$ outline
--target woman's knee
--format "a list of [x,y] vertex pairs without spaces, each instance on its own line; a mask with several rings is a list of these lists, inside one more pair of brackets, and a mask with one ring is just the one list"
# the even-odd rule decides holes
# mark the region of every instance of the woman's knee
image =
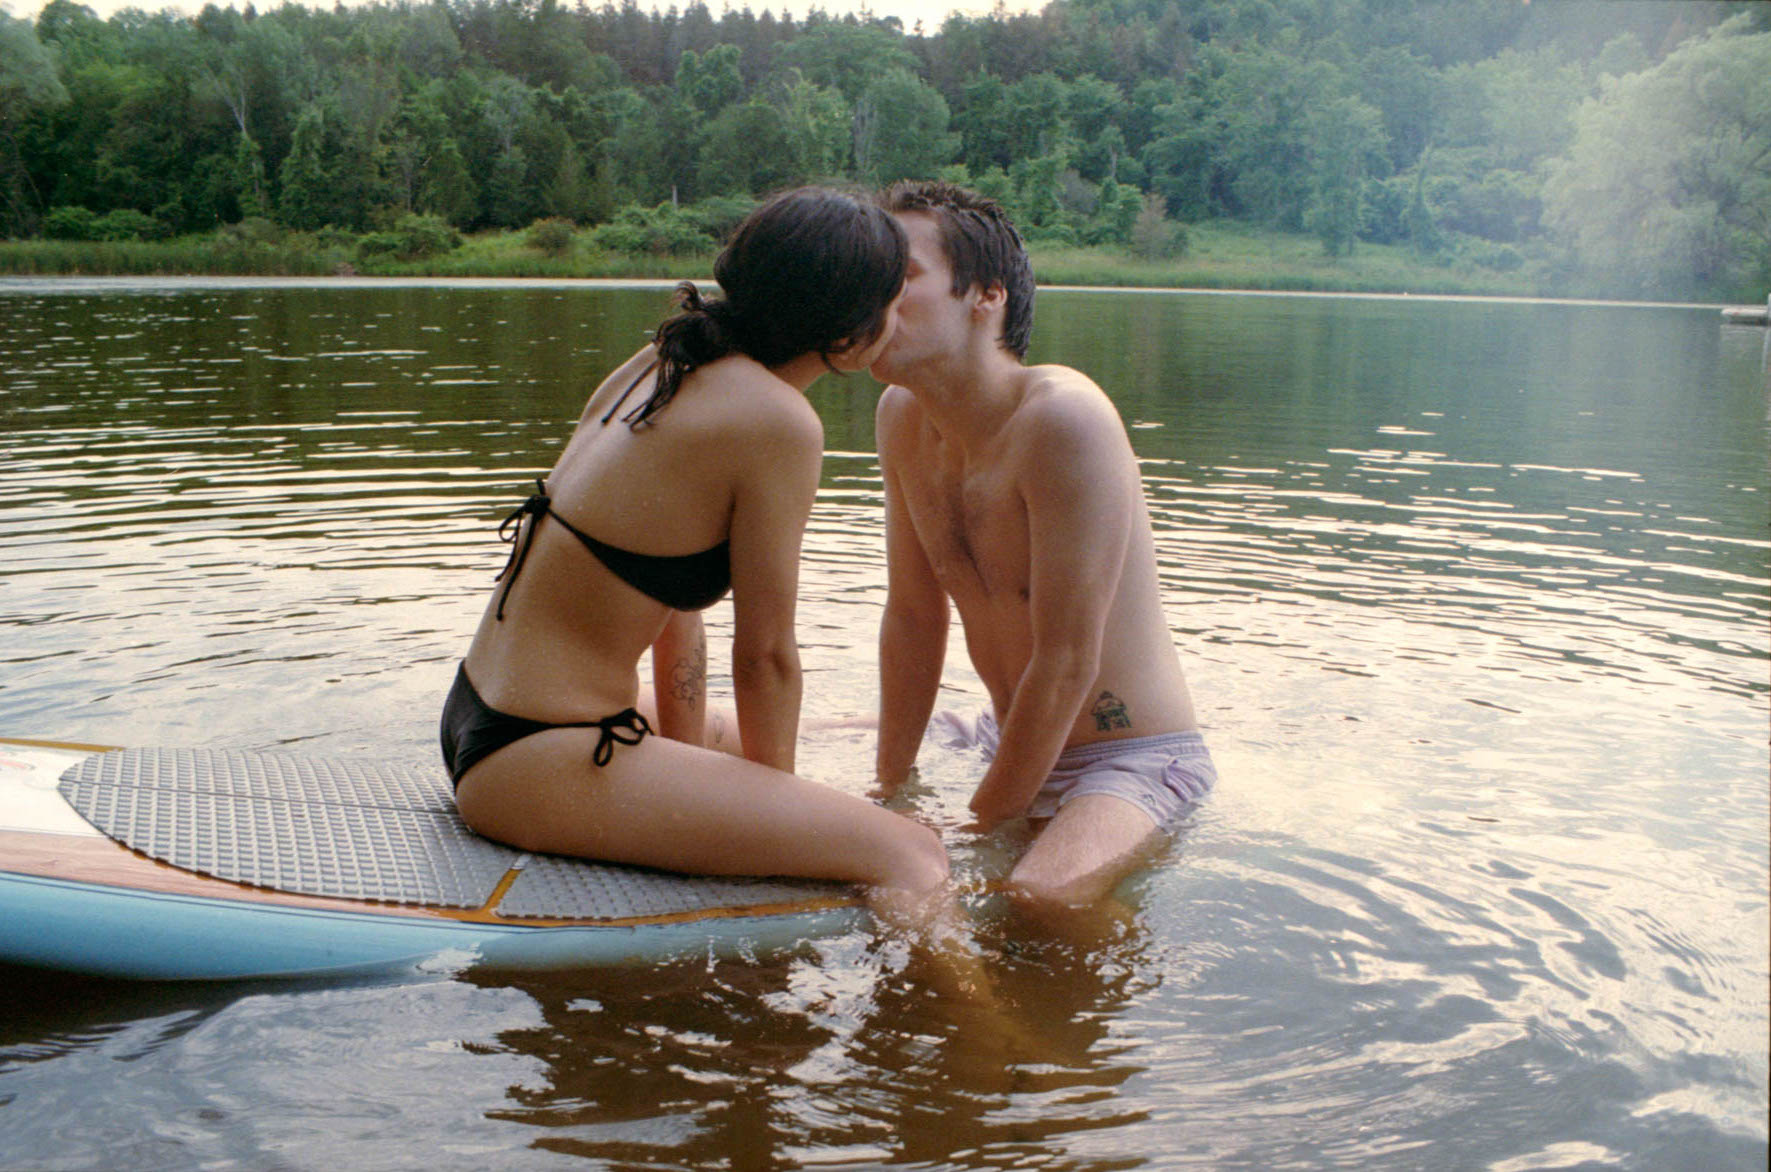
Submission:
[[936,830],[904,818],[905,826],[899,831],[896,855],[892,862],[892,884],[916,892],[930,891],[945,885],[949,879],[950,865],[947,853]]

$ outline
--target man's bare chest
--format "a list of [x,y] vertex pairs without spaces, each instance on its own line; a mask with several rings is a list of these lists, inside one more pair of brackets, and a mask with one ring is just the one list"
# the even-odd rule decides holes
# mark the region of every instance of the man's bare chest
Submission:
[[912,522],[930,564],[943,589],[961,605],[980,596],[995,601],[1027,597],[1029,550],[1027,512],[1024,498],[1006,469],[973,462],[970,466],[938,458],[930,461],[934,475],[909,474],[905,495]]

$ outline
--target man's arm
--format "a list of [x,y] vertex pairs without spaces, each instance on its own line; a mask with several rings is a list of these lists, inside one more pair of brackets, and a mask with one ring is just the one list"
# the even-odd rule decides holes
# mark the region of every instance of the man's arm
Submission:
[[1097,677],[1105,627],[1118,589],[1140,487],[1136,467],[1117,415],[1103,397],[1067,394],[1042,407],[1020,480],[1029,524],[1031,653],[1001,727],[999,750],[969,804],[984,828],[1024,812],[1052,770]]
[[880,630],[879,651],[881,679],[876,777],[886,795],[903,783],[913,765],[938,693],[950,620],[948,600],[937,580],[911,522],[898,478],[905,404],[895,399],[908,393],[894,387],[881,399],[877,431],[885,493],[888,594]]

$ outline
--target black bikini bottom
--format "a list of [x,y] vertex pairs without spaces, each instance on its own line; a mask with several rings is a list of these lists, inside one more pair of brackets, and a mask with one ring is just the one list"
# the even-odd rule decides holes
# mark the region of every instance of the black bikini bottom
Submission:
[[534,733],[561,728],[597,728],[601,733],[592,753],[592,763],[599,767],[607,765],[613,754],[614,744],[635,745],[653,731],[643,715],[632,707],[600,720],[568,723],[548,723],[499,712],[485,703],[471,682],[462,663],[445,703],[439,728],[443,758],[452,782],[458,789],[460,778],[478,761],[497,750]]

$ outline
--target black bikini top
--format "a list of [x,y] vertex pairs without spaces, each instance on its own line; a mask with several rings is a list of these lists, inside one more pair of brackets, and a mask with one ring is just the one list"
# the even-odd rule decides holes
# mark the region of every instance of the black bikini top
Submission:
[[[673,556],[643,555],[609,545],[587,535],[553,511],[544,481],[536,480],[537,491],[499,525],[499,537],[513,546],[510,557],[496,580],[506,582],[496,615],[502,621],[508,594],[527,557],[542,517],[551,517],[577,538],[597,560],[628,585],[666,606],[679,611],[702,610],[721,600],[731,587],[729,540],[697,553]],[[533,518],[526,527],[522,524],[525,517]]]

